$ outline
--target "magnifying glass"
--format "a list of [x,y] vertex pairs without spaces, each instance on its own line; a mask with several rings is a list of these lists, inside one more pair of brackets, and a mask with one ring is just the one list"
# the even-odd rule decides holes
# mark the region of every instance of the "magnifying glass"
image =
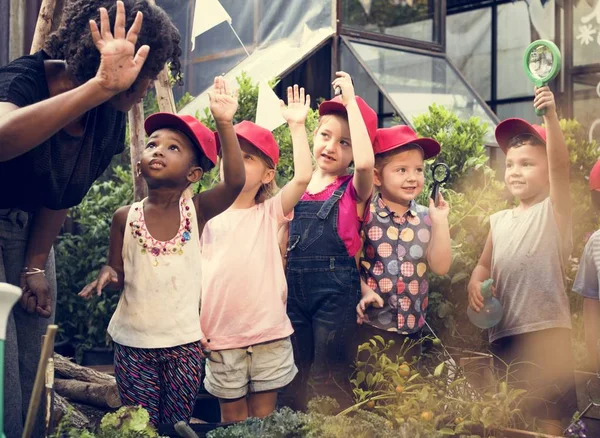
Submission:
[[[558,75],[561,67],[561,54],[559,48],[552,42],[548,40],[538,40],[531,43],[526,49],[524,55],[524,68],[526,73],[529,78],[538,88],[546,85]],[[536,109],[536,114],[542,117],[545,113],[545,109],[539,110]]]
[[438,163],[432,166],[432,173],[433,181],[431,197],[434,201],[434,205],[438,206],[439,196],[439,192],[440,186],[448,180],[450,175],[450,170],[448,166],[444,163]]

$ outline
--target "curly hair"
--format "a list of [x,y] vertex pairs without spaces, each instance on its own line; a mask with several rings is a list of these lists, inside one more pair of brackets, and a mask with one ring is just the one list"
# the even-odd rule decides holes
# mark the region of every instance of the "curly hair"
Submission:
[[[110,24],[113,29],[117,9],[115,0],[68,0],[64,8],[62,21],[60,26],[49,38],[46,44],[45,50],[52,59],[66,60],[68,72],[74,80],[81,84],[87,81],[95,76],[100,63],[100,54],[94,44],[89,27],[89,20],[95,20],[99,27],[99,7],[107,8]],[[131,27],[138,11],[143,12],[143,21],[136,45],[136,51],[143,45],[148,45],[150,49],[149,55],[136,81],[132,86],[132,90],[139,79],[145,78],[155,79],[163,68],[166,62],[169,62],[172,75],[178,84],[182,84],[181,64],[179,58],[182,53],[179,43],[181,38],[179,32],[163,9],[150,4],[145,0],[122,0],[124,4],[126,13],[126,31]]]

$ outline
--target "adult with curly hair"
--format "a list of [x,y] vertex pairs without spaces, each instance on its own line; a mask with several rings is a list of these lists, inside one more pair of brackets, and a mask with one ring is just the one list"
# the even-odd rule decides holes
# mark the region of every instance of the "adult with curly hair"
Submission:
[[[5,432],[7,438],[21,437],[23,426],[41,347],[40,338],[54,317],[56,286],[52,247],[69,208],[79,204],[93,183],[105,171],[113,156],[124,151],[126,111],[143,98],[148,88],[168,61],[175,79],[181,80],[179,33],[164,11],[144,0],[67,0],[60,28],[50,37],[45,50],[17,59],[0,69],[0,281],[21,285],[24,291],[20,305],[15,306],[8,323],[5,350]],[[44,436],[39,420],[34,437]]]

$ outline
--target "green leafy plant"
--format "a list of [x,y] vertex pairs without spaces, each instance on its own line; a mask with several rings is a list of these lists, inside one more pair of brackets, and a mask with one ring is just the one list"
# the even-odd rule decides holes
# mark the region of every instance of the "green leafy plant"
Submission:
[[96,431],[90,431],[86,429],[77,429],[69,426],[69,419],[68,415],[62,420],[56,430],[49,438],[160,438],[158,434],[150,422],[150,418],[148,412],[141,407],[136,407],[128,406],[120,408],[117,412],[106,414],[102,419],[100,425]]

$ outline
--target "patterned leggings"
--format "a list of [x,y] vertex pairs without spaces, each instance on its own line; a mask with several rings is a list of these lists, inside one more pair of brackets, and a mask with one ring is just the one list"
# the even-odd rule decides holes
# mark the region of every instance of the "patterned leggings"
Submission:
[[151,349],[127,347],[115,343],[115,374],[122,404],[128,406],[142,405],[150,414],[150,419],[154,426],[161,424],[173,424],[182,420],[187,422],[191,417],[198,392],[201,385],[201,347],[199,341],[175,347]]

